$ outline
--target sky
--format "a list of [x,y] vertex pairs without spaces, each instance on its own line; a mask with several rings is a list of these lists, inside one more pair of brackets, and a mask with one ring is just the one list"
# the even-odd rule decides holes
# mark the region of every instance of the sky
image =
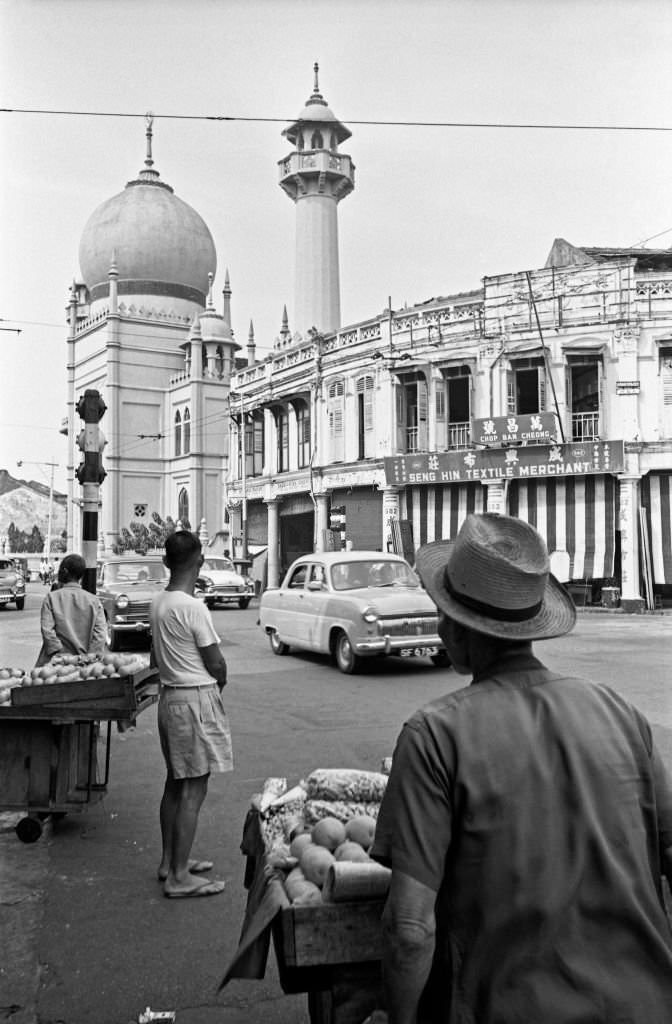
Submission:
[[[480,287],[482,277],[542,267],[556,236],[580,245],[672,247],[672,67],[672,2],[659,0],[184,0],[0,0],[0,470],[48,483],[53,462],[55,486],[66,490],[66,441],[57,429],[66,413],[66,306],[83,227],[97,205],[121,191],[144,165],[144,113],[154,112],[153,157],[163,180],[202,216],[214,237],[218,260],[215,293],[219,309],[225,269],[230,269],[233,333],[244,347],[252,318],[259,356],[272,349],[286,304],[292,329],[294,257],[294,206],[278,185],[278,161],[291,150],[281,132],[297,115],[313,90],[313,62],[320,62],[319,88],[338,119],[349,125],[353,136],[340,147],[356,164],[356,189],[339,206],[342,325],[376,316],[392,300],[393,308]],[[667,131],[483,127],[449,127],[445,124],[665,127]],[[207,120],[222,115],[244,120]]]

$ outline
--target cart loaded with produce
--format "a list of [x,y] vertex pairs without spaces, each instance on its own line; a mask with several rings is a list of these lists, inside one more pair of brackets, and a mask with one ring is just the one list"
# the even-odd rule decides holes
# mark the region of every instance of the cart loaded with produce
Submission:
[[[147,654],[56,655],[45,665],[26,671],[14,668],[0,668],[0,810],[25,812],[26,816],[17,823],[16,833],[23,842],[32,842],[39,838],[45,816],[61,817],[70,811],[79,810],[103,798],[109,779],[111,728],[115,720],[121,729],[133,724],[138,714],[158,698],[158,678],[154,669],[149,669]],[[100,778],[98,764],[98,743],[102,736],[104,767]],[[106,723],[102,733],[99,723]]]
[[222,981],[222,987],[234,978],[263,978],[272,935],[282,988],[287,993],[307,992],[311,1024],[360,1024],[378,1005],[380,985],[381,916],[390,880],[390,871],[370,858],[369,851],[373,841],[378,812],[387,782],[387,771],[375,772],[352,769],[318,769],[290,789],[285,779],[267,779],[261,793],[253,797],[245,823],[241,850],[247,857],[245,877],[248,898],[239,947]]

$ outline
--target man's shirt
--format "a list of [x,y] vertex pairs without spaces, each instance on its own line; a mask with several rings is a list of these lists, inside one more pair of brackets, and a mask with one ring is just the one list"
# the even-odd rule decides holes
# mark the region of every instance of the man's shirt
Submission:
[[103,609],[98,597],[82,589],[78,582],[69,582],[62,585],[58,590],[49,592],[42,603],[40,615],[40,621],[43,644],[37,664],[43,664],[54,654],[62,651],[71,654],[95,653],[102,654],[106,640],[106,629]]
[[161,682],[165,685],[178,686],[210,685],[215,681],[206,669],[199,648],[219,644],[219,637],[215,631],[210,612],[203,602],[182,591],[170,591],[166,590],[156,595],[150,607],[150,621],[152,632],[152,644]]
[[419,1021],[434,1024],[593,1024],[670,1024],[672,1020],[672,937],[662,898],[660,852],[672,844],[672,790],[644,716],[608,688],[552,674],[530,655],[517,655],[472,685],[437,700],[412,716],[399,737],[379,818],[372,855],[436,891],[437,942],[432,972],[422,1000]]

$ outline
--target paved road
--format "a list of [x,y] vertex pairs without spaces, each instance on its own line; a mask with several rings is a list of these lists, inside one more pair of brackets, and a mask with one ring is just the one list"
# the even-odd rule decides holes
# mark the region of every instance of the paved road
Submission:
[[[264,982],[233,982],[219,995],[216,988],[237,943],[244,906],[243,861],[239,851],[241,829],[249,799],[268,775],[286,776],[291,784],[316,767],[359,767],[377,769],[383,756],[390,754],[401,723],[416,706],[463,683],[452,671],[436,670],[425,662],[380,662],[359,676],[345,677],[321,659],[310,655],[276,658],[256,625],[255,604],[247,610],[217,610],[215,620],[229,665],[230,683],[225,693],[234,738],[235,772],[212,780],[197,842],[198,854],[214,856],[217,876],[228,880],[225,895],[207,900],[165,901],[154,878],[158,846],[157,808],[162,786],[162,767],[156,734],[155,708],[142,713],[135,731],[113,734],[110,788],[104,800],[82,815],[69,815],[30,847],[16,840],[6,816],[0,839],[0,1018],[23,1024],[128,1024],[146,1007],[176,1009],[180,1024],[306,1024],[306,997],[282,995],[272,954]],[[638,704],[650,719],[665,758],[672,766],[672,701],[668,695],[672,617],[584,613],[572,637],[539,645],[538,652],[551,668],[567,669],[609,683]],[[38,649],[40,587],[32,583],[24,613],[0,612],[0,664],[31,666]]]

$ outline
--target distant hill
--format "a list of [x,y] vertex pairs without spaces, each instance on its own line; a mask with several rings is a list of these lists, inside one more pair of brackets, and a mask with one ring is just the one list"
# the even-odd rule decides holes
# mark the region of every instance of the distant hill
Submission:
[[[0,534],[5,534],[12,522],[16,528],[30,533],[36,524],[46,540],[49,512],[49,487],[42,483],[33,480],[29,481],[16,479],[6,469],[0,469]],[[54,491],[52,510],[52,538],[58,537],[66,527],[67,495]]]

